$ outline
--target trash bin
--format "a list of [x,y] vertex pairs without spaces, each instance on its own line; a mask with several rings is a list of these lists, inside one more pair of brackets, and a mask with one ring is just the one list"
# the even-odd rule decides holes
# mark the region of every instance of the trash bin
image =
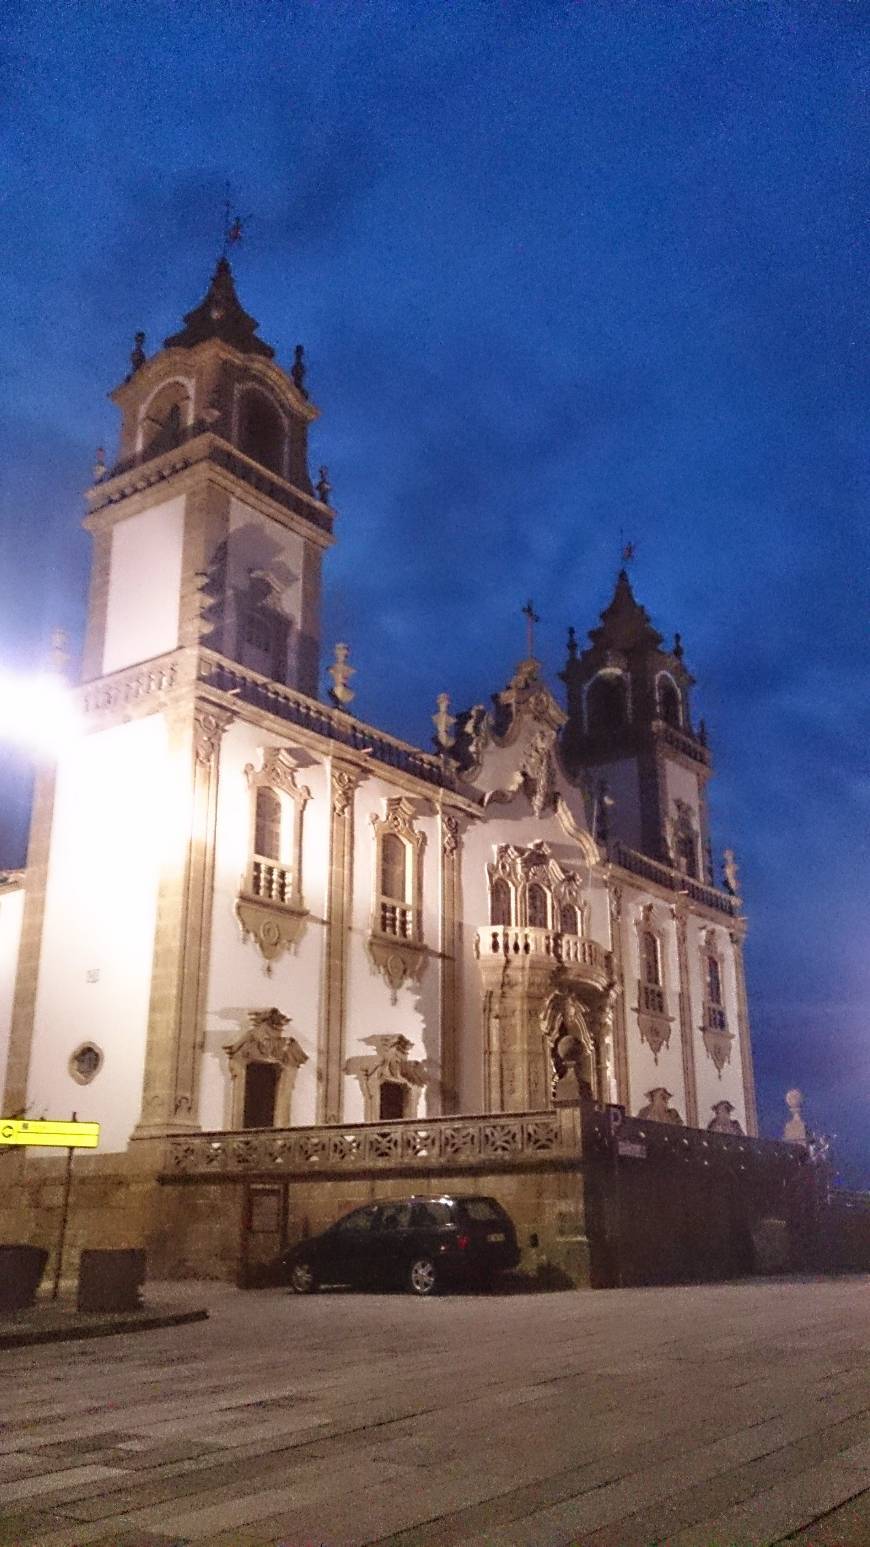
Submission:
[[83,1249],[80,1255],[77,1306],[80,1311],[123,1311],[140,1309],[142,1302],[141,1293],[146,1271],[146,1251],[138,1249]]
[[32,1305],[48,1259],[48,1250],[42,1247],[20,1244],[1,1244],[0,1249],[0,1311],[23,1309]]

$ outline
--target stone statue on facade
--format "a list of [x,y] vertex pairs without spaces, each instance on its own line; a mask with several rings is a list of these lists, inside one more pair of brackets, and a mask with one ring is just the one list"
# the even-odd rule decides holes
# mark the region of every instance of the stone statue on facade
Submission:
[[707,1131],[730,1134],[742,1135],[743,1130],[738,1120],[734,1119],[731,1114],[734,1110],[733,1104],[727,1100],[721,1100],[713,1105],[714,1116],[707,1126]]
[[673,1093],[662,1087],[656,1087],[647,1092],[647,1104],[641,1108],[637,1115],[639,1119],[656,1121],[681,1126],[683,1121],[677,1109],[667,1105]]
[[334,663],[329,667],[328,673],[334,683],[329,695],[339,708],[346,708],[356,695],[349,685],[350,678],[355,674],[356,669],[349,664],[349,646],[345,643],[336,643]]

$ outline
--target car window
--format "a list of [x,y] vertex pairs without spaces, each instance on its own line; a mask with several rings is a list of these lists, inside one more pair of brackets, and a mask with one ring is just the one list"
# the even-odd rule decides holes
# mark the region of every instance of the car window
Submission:
[[337,1222],[335,1229],[339,1232],[353,1234],[371,1230],[378,1210],[372,1206],[357,1210]]
[[503,1221],[505,1212],[492,1200],[485,1198],[469,1198],[462,1201],[462,1213],[469,1219],[477,1221],[487,1221],[495,1219]]
[[406,1202],[400,1202],[380,1206],[377,1211],[376,1230],[385,1231],[407,1228],[410,1220],[411,1206]]
[[412,1224],[417,1228],[432,1227],[442,1227],[453,1222],[453,1211],[451,1205],[441,1200],[418,1200],[414,1205]]

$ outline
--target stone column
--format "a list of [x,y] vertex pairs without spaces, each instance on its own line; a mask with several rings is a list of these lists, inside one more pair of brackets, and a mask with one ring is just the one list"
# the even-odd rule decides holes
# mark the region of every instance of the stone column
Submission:
[[159,887],[141,1115],[133,1138],[145,1138],[197,1128],[196,1116],[200,1060],[203,1042],[211,932],[220,738],[233,717],[229,712],[200,704],[192,711],[177,712],[169,718],[169,756],[180,769],[189,768],[186,829],[165,865]]
[[108,527],[93,531],[91,565],[86,629],[83,647],[81,672],[83,681],[87,682],[101,675],[104,649],[111,561],[112,529]]
[[[55,765],[48,764],[39,768],[35,778],[28,848],[22,923],[11,1017],[10,1036],[2,1111],[5,1116],[25,1111],[40,963],[56,781]],[[4,1164],[8,1167],[11,1159],[7,1154]]]
[[549,1079],[542,1016],[552,984],[553,964],[547,958],[483,956],[479,961],[485,996],[485,1100],[488,1111],[519,1111],[536,1110],[549,1105]]
[[461,927],[459,919],[459,825],[456,817],[441,810],[439,817],[441,848],[440,905],[440,1013],[441,1111],[446,1114],[459,1111],[459,1081],[457,1009],[458,975],[461,944]]
[[631,1113],[631,1098],[628,1051],[626,1004],[626,987],[623,968],[624,956],[622,927],[623,911],[623,891],[621,886],[613,886],[609,893],[610,913],[611,947],[616,994],[613,1007],[614,1071],[616,1086],[616,1101],[624,1106],[627,1112]]
[[695,1042],[692,1022],[687,937],[687,919],[685,899],[681,897],[672,909],[676,930],[679,978],[679,1015],[686,1108],[686,1125],[692,1127],[698,1127],[698,1109],[695,1058]]
[[317,1122],[322,1123],[339,1123],[342,1117],[343,1070],[345,1048],[347,941],[352,922],[353,850],[354,831],[353,808],[355,790],[363,774],[358,767],[332,758],[330,766],[331,805],[328,879],[323,972],[323,1012],[319,1038],[317,1080]]
[[201,643],[206,647],[232,655],[233,651],[222,636],[222,625],[226,604],[225,594],[215,588],[223,585],[223,577],[214,573],[216,557],[229,535],[231,498],[227,491],[210,482],[204,482],[189,490],[186,496],[179,610],[179,646],[196,647]]
[[746,1123],[747,1132],[752,1136],[758,1136],[758,1124],[753,1065],[743,955],[743,943],[744,933],[742,928],[733,930],[730,934],[733,951],[737,998],[737,1016]]

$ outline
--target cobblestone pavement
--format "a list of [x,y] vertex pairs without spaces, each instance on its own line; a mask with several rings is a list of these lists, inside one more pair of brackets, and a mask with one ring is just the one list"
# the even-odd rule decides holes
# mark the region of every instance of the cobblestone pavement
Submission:
[[274,1291],[245,1295],[221,1285],[183,1286],[192,1303],[209,1305],[210,1320],[133,1336],[8,1351],[1,1356],[0,1543],[5,1547],[170,1547],[182,1543],[243,1547],[367,1544],[394,1547],[648,1547],[654,1542],[674,1547],[870,1547],[870,1281],[867,1277],[512,1297],[458,1295],[421,1303],[405,1296],[330,1293],[302,1300]]

